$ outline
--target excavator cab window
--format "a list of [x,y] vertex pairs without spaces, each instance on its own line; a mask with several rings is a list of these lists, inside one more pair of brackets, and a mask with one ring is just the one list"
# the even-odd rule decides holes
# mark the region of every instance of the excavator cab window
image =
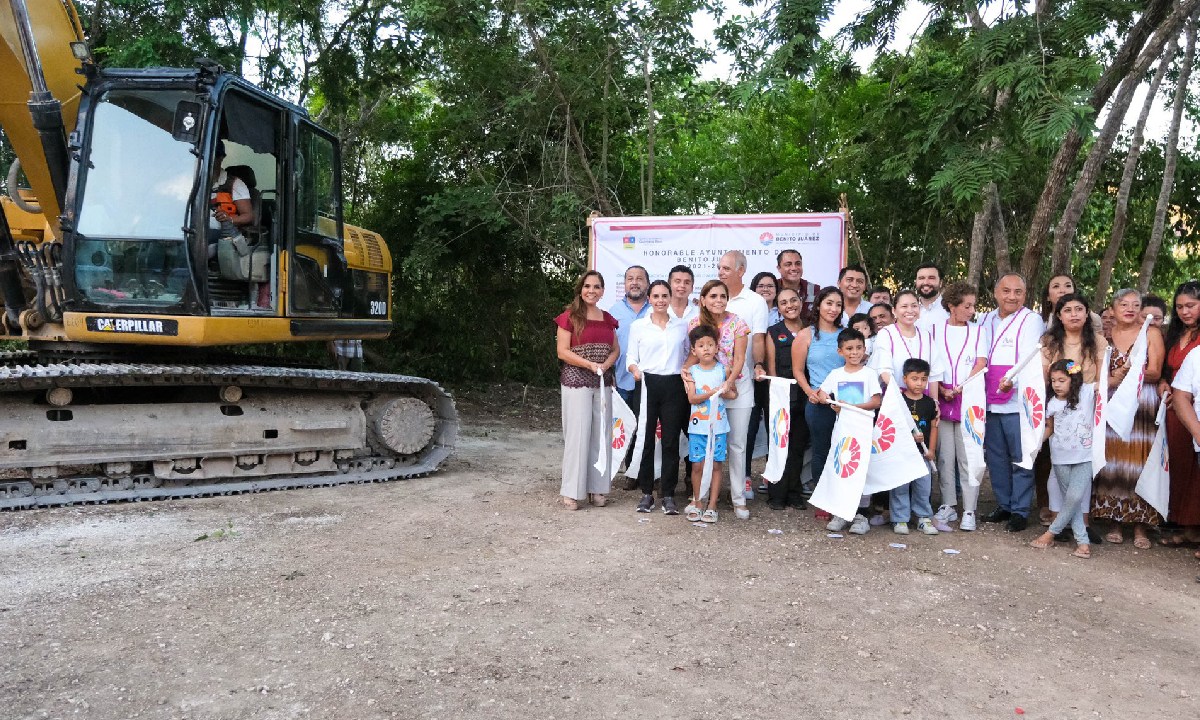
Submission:
[[93,108],[88,163],[81,175],[83,190],[77,216],[76,285],[85,299],[108,305],[118,304],[167,306],[179,303],[190,281],[183,230],[198,164],[192,145],[173,136],[177,106],[195,97],[185,91],[163,90],[115,89],[105,92]]
[[327,315],[337,313],[341,305],[347,271],[342,238],[340,194],[337,147],[332,138],[309,123],[301,120],[296,142],[293,169],[297,231],[291,270],[289,274],[291,310],[294,314]]

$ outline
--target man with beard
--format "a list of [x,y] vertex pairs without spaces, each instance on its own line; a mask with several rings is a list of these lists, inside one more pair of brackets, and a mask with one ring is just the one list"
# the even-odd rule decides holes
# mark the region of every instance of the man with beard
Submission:
[[[627,352],[630,330],[634,321],[648,314],[651,310],[647,297],[649,283],[648,272],[644,267],[636,265],[628,268],[624,276],[624,297],[610,309],[610,313],[619,323],[616,334],[620,349],[620,355],[614,368],[617,393],[636,415],[640,407],[640,388],[627,366]],[[629,443],[625,461],[627,465],[631,456],[636,434]],[[638,480],[626,478],[626,489],[631,490],[638,486]]]
[[786,249],[777,254],[777,274],[780,279],[780,289],[791,289],[797,293],[801,302],[801,318],[807,323],[811,309],[816,297],[822,287],[803,278],[803,260],[799,251],[792,249]]
[[850,317],[859,313],[867,314],[873,305],[863,297],[867,287],[867,276],[865,268],[857,264],[853,264],[842,268],[838,277],[838,286],[843,295],[844,309],[842,321],[844,327],[848,327]]
[[949,312],[943,305],[941,296],[942,284],[942,277],[940,267],[936,264],[927,262],[917,268],[914,287],[918,296],[920,314],[915,324],[918,329],[930,331],[936,326],[940,325],[949,319]]

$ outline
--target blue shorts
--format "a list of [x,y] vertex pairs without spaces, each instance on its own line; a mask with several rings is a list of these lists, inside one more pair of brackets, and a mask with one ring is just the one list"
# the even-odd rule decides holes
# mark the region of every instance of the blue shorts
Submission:
[[[694,463],[703,462],[706,458],[707,442],[708,438],[707,434],[701,434],[689,433],[689,460]],[[726,461],[727,445],[727,433],[715,433],[714,438],[714,449],[713,458],[717,463]]]

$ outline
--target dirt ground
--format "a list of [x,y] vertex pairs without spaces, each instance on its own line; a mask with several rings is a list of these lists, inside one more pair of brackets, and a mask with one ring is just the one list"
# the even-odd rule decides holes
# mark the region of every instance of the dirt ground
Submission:
[[561,453],[555,392],[473,389],[459,394],[465,425],[457,455],[434,477],[396,483],[170,502],[59,509],[0,514],[0,718],[514,718],[667,717],[694,718],[1059,718],[1200,717],[1200,566],[1187,550],[1102,545],[1088,562],[1072,558],[1066,545],[1040,552],[1027,548],[1035,529],[1015,536],[995,529],[903,539],[877,527],[865,537],[829,538],[810,513],[772,512],[755,502],[753,519],[737,523],[727,511],[715,527],[695,528],[680,517],[635,514],[636,493],[614,491],[611,506],[570,513],[555,506]]

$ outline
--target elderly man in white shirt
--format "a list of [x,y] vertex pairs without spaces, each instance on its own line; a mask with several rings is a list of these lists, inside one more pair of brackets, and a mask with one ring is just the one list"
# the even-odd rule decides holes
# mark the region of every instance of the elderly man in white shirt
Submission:
[[765,363],[765,343],[768,313],[767,301],[743,283],[747,265],[745,255],[739,251],[730,251],[723,255],[718,265],[718,278],[727,286],[729,293],[727,311],[741,318],[750,327],[750,341],[743,368],[737,369],[737,398],[725,402],[731,428],[728,437],[728,449],[727,466],[729,470],[731,494],[735,508],[735,516],[739,519],[748,519],[750,515],[745,503],[753,491],[747,488],[746,459],[749,422],[754,403],[753,390],[754,368]]

